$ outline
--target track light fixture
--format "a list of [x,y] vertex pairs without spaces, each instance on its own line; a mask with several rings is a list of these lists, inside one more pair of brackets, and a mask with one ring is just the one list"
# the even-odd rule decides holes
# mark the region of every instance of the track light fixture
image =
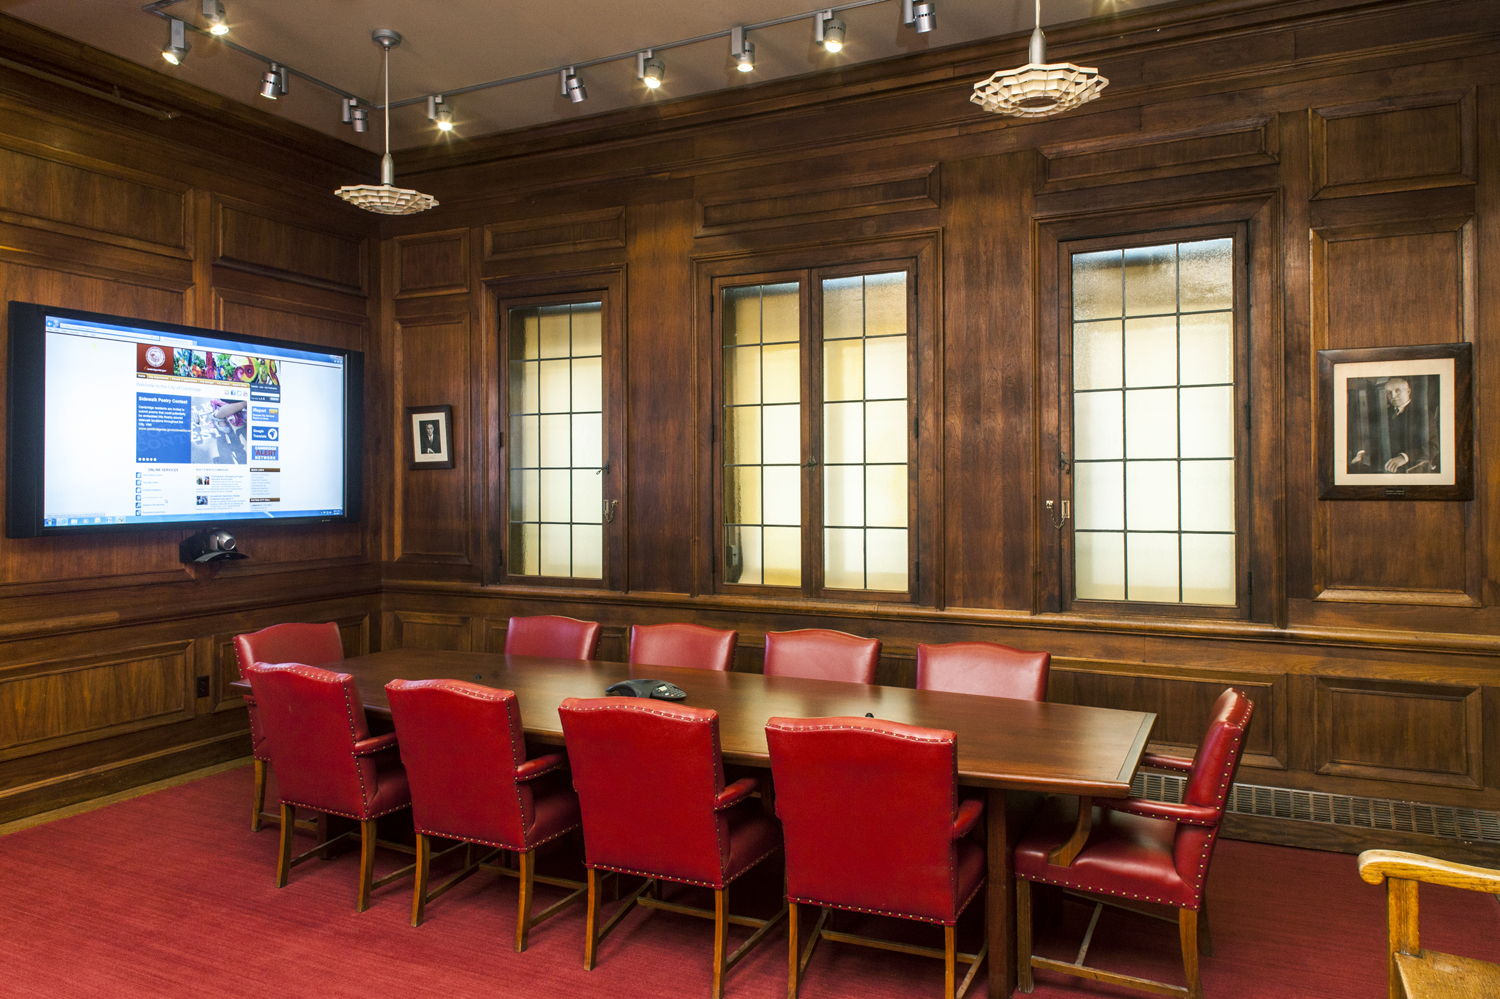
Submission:
[[285,67],[272,61],[262,77],[260,95],[268,99],[275,100],[288,92],[288,75]]
[[903,0],[903,23],[914,27],[915,31],[919,33],[926,33],[931,31],[937,26],[937,16],[934,2],[914,2],[914,0]]
[[575,72],[575,67],[570,66],[560,72],[560,92],[562,96],[567,96],[572,103],[581,103],[587,99],[586,88]]
[[655,90],[661,86],[664,79],[665,67],[664,61],[659,58],[654,57],[652,51],[648,49],[637,53],[637,78],[642,80],[645,86],[649,89]]
[[175,18],[169,18],[169,40],[162,50],[162,57],[172,65],[180,65],[190,49],[186,39],[186,26],[184,22]]
[[365,133],[368,128],[368,111],[360,105],[358,98],[343,98],[342,103],[342,121],[351,126],[356,133]]
[[383,68],[385,152],[381,161],[381,185],[346,185],[336,190],[336,195],[359,208],[380,214],[395,215],[411,215],[434,207],[439,203],[432,196],[410,189],[402,189],[394,186],[394,161],[390,151],[390,136],[389,57],[390,49],[401,43],[401,35],[392,29],[376,29],[372,34],[372,39],[383,48]]
[[1040,25],[1040,0],[1036,0],[1036,25],[1030,39],[1027,64],[1011,70],[998,71],[975,85],[971,101],[992,112],[1017,117],[1038,118],[1066,112],[1096,98],[1109,81],[1099,75],[1096,68],[1079,66],[1069,63],[1050,64],[1046,62],[1045,41]]
[[428,96],[428,119],[435,122],[436,126],[440,131],[447,132],[453,130],[453,116],[451,108],[444,103],[443,94]]
[[226,17],[225,8],[220,0],[202,0],[201,9],[202,15],[205,21],[209,26],[209,33],[215,36],[222,36],[228,34],[230,30]]
[[731,55],[735,58],[737,70],[742,73],[749,73],[754,71],[755,62],[754,45],[746,36],[746,32],[744,26],[735,26],[731,32]]
[[845,22],[835,17],[833,9],[829,9],[816,14],[814,18],[815,26],[815,42],[822,45],[828,53],[837,53],[843,48],[846,32]]

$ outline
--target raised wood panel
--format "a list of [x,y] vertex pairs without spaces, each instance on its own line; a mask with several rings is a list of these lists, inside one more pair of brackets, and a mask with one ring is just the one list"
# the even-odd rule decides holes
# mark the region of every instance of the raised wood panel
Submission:
[[340,349],[364,350],[366,321],[362,314],[341,312],[288,300],[216,289],[217,324],[223,331],[279,340],[302,342]]
[[541,254],[624,247],[625,243],[625,211],[622,206],[601,209],[496,223],[486,226],[484,232],[486,261]]
[[1316,771],[1325,774],[1412,783],[1474,788],[1483,786],[1482,687],[1394,683],[1386,681],[1317,677],[1316,682]]
[[696,235],[709,236],[817,222],[937,208],[940,200],[938,168],[930,164],[896,171],[826,179],[817,184],[806,183],[699,200]]
[[216,202],[217,240],[216,265],[275,277],[312,286],[361,295],[365,293],[366,269],[366,241],[355,237],[313,228],[265,214],[251,206]]
[[[234,634],[218,635],[213,640],[214,649],[212,683],[213,711],[224,711],[244,706],[244,696],[229,686],[241,678],[234,643],[235,634],[242,634],[275,624],[298,620],[298,616],[289,610],[254,628]],[[340,628],[344,656],[348,658],[370,653],[370,623],[368,615],[335,618]]]
[[91,168],[0,146],[0,219],[124,245],[184,256],[188,245],[186,187],[162,180],[154,183],[130,171]]
[[110,656],[92,656],[12,667],[0,673],[0,759],[10,759],[149,727],[189,720],[194,716],[192,647],[190,641],[144,648]]
[[428,613],[406,611],[397,611],[392,614],[392,627],[396,647],[446,651],[472,651],[472,618],[464,615]]
[[396,285],[394,297],[400,299],[464,293],[468,290],[469,268],[469,230],[464,229],[412,237],[396,237]]
[[1220,124],[1188,134],[1151,141],[1147,136],[1114,137],[1070,146],[1043,147],[1044,180],[1047,191],[1060,191],[1105,184],[1116,184],[1273,163],[1277,161],[1278,132],[1269,121],[1261,120]]
[[[396,411],[395,460],[398,464],[399,507],[397,521],[398,560],[469,563],[470,559],[470,496],[467,464],[469,460],[470,324],[467,316],[439,320],[396,324],[400,401]],[[407,469],[404,446],[411,429],[405,425],[405,407],[452,405],[452,444],[456,467],[452,469]]]
[[1376,102],[1312,110],[1310,120],[1314,198],[1329,198],[1470,184],[1475,183],[1475,93],[1471,89],[1461,94],[1411,96],[1386,99]]

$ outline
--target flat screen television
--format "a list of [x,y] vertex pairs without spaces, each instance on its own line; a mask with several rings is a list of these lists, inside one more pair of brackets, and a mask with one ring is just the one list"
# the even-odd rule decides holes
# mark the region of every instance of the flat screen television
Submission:
[[12,301],[9,306],[7,500],[6,535],[13,538],[164,527],[225,525],[259,521],[281,524],[358,520],[361,494],[363,354],[359,352]]

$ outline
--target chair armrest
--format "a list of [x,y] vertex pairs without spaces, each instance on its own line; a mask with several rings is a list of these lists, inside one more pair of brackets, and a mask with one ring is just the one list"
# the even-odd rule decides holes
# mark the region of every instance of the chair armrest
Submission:
[[969,833],[974,827],[984,810],[985,804],[983,799],[972,798],[961,801],[953,824],[952,839],[956,841]]
[[725,787],[718,795],[715,800],[714,811],[722,811],[745,799],[759,786],[758,779],[751,777],[740,779]]
[[1463,889],[1500,893],[1500,870],[1464,865],[1410,853],[1386,850],[1367,850],[1358,855],[1358,870],[1362,879],[1371,884],[1379,884],[1387,877],[1431,883]]
[[372,755],[379,752],[396,747],[397,743],[396,733],[392,732],[368,738],[355,743],[352,750],[354,756],[358,757]]
[[567,762],[567,754],[560,752],[555,752],[531,759],[525,761],[516,768],[514,778],[518,781],[527,781],[566,766]]
[[1166,819],[1189,825],[1211,827],[1218,825],[1221,820],[1221,815],[1218,810],[1208,806],[1161,802],[1133,798],[1117,800],[1102,800],[1097,803],[1109,809],[1147,817]]
[[1140,765],[1148,768],[1170,770],[1186,773],[1191,772],[1193,760],[1186,758],[1157,754],[1147,753],[1142,755]]

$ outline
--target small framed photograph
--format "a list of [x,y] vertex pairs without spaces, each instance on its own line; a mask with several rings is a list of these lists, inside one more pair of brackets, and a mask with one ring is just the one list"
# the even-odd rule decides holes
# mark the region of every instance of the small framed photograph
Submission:
[[1318,351],[1319,495],[1321,499],[1393,499],[1472,500],[1472,349],[1469,343]]
[[455,467],[452,446],[452,407],[448,405],[408,407],[406,411],[410,427],[410,435],[408,439],[409,469],[450,469]]

